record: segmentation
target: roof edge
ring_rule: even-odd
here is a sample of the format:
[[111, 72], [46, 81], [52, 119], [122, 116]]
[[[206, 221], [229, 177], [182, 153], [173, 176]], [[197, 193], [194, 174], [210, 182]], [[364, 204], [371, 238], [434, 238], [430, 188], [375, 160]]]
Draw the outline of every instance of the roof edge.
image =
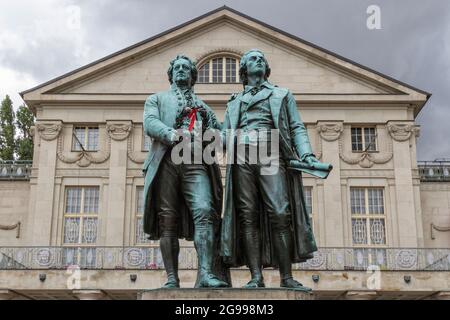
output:
[[427, 97], [424, 104], [428, 101], [432, 94], [428, 92], [413, 86], [387, 75], [363, 65], [317, 45], [266, 23], [243, 13], [225, 5], [224, 5], [174, 27], [132, 45], [101, 58], [62, 75], [49, 80], [43, 83], [19, 93], [22, 98], [26, 94], [37, 89], [38, 89], [88, 68], [94, 65], [121, 54], [129, 50], [133, 49], [186, 26], [222, 10], [227, 10], [244, 18], [259, 24], [274, 31], [284, 35], [309, 46], [333, 56], [343, 61], [347, 62], [367, 71], [371, 72], [384, 78], [425, 95]]

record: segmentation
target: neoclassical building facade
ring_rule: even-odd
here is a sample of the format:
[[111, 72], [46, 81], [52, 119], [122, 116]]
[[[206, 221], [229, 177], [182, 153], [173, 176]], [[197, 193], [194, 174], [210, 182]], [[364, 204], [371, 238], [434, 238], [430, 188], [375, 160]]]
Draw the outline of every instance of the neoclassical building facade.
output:
[[[149, 94], [169, 89], [166, 73], [169, 61], [181, 52], [196, 60], [199, 72], [195, 93], [214, 109], [221, 121], [231, 94], [243, 89], [238, 77], [239, 57], [252, 47], [264, 51], [272, 70], [270, 82], [290, 89], [295, 98], [316, 155], [320, 160], [334, 164], [334, 169], [326, 181], [304, 175], [305, 194], [319, 248], [314, 259], [296, 266], [296, 276], [315, 290], [318, 298], [352, 299], [399, 298], [448, 298], [450, 283], [450, 203], [449, 171], [443, 162], [417, 166], [416, 143], [421, 128], [415, 124], [416, 116], [426, 104], [430, 94], [351, 61], [229, 8], [223, 7], [177, 27], [21, 93], [24, 100], [37, 117], [34, 132], [34, 157], [32, 163], [3, 163], [0, 172], [0, 297], [22, 299], [60, 298], [133, 299], [140, 290], [159, 287], [164, 280], [164, 272], [157, 242], [147, 240], [142, 230], [143, 177], [141, 169], [151, 141], [143, 132], [143, 104]], [[180, 261], [182, 287], [192, 287], [195, 281], [196, 256], [191, 243], [184, 241]], [[232, 270], [233, 286], [241, 286], [247, 281], [248, 271], [244, 269]], [[266, 270], [267, 285], [277, 287], [279, 280], [276, 270]]]

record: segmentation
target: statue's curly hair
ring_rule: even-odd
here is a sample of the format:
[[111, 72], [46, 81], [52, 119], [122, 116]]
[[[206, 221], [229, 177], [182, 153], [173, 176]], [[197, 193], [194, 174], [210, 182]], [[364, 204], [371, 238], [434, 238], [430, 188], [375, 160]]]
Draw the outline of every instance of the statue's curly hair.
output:
[[173, 82], [172, 76], [173, 66], [176, 61], [180, 59], [184, 59], [189, 62], [190, 66], [191, 74], [191, 87], [192, 85], [193, 87], [197, 80], [198, 72], [195, 62], [194, 62], [188, 57], [184, 55], [180, 54], [181, 55], [177, 55], [174, 59], [170, 61], [170, 64], [167, 72], [169, 80], [169, 83], [172, 84]]
[[240, 60], [239, 73], [240, 79], [242, 82], [244, 86], [248, 84], [247, 72], [247, 68], [246, 66], [248, 59], [249, 54], [253, 52], [256, 52], [261, 53], [264, 59], [266, 66], [266, 71], [264, 77], [266, 81], [270, 75], [271, 71], [267, 60], [264, 55], [264, 54], [261, 50], [257, 49], [251, 49], [243, 54]]

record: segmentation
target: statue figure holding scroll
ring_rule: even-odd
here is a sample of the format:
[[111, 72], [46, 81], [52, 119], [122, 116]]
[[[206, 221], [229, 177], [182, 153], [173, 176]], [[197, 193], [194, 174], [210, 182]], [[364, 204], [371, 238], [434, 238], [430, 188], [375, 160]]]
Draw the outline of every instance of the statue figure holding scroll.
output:
[[[212, 164], [185, 162], [179, 163], [172, 158], [172, 150], [184, 135], [201, 136], [203, 130], [220, 130], [220, 125], [211, 109], [194, 94], [193, 87], [197, 78], [197, 70], [195, 64], [186, 56], [180, 55], [171, 61], [168, 71], [170, 90], [153, 94], [147, 98], [144, 108], [144, 130], [153, 140], [149, 153], [143, 167], [145, 176], [144, 193], [144, 232], [153, 240], [159, 239], [162, 256], [168, 279], [163, 288], [179, 288], [178, 270], [179, 238], [193, 240], [197, 252], [199, 269], [196, 287], [224, 287], [229, 285], [215, 273], [215, 263], [221, 260], [218, 254], [218, 242], [220, 235], [220, 216], [222, 209], [222, 186], [220, 170], [217, 164]], [[200, 127], [200, 132], [195, 131]]]
[[[247, 265], [251, 273], [251, 279], [245, 287], [256, 288], [265, 286], [262, 271], [263, 266], [279, 267], [280, 275], [280, 286], [310, 291], [292, 277], [292, 263], [303, 262], [311, 258], [317, 249], [311, 226], [310, 217], [306, 211], [301, 172], [306, 171], [325, 179], [331, 169], [331, 165], [320, 163], [313, 154], [306, 129], [299, 115], [294, 97], [287, 89], [277, 87], [268, 81], [270, 70], [267, 60], [261, 51], [254, 49], [247, 52], [241, 57], [239, 73], [244, 86], [244, 91], [232, 96], [227, 106], [221, 139], [226, 141], [227, 154], [234, 152], [232, 163], [227, 165], [225, 199], [225, 205], [221, 236], [221, 255], [228, 264], [235, 267]], [[277, 170], [264, 170], [273, 163], [266, 164], [248, 158], [256, 151], [265, 145], [267, 150], [275, 149], [278, 153], [277, 162]], [[262, 135], [262, 132], [276, 132], [277, 136], [269, 134]], [[275, 143], [279, 146], [270, 145]]]

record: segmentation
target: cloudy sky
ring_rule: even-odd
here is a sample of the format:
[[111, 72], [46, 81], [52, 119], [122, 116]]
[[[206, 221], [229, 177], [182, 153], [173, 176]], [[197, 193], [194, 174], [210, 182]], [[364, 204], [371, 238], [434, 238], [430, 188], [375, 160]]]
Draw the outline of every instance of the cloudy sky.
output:
[[[327, 0], [258, 1], [250, 0], [225, 1], [209, 0], [200, 1], [148, 0], [80, 0], [1, 0], [2, 6], [0, 13], [0, 97], [9, 94], [13, 100], [16, 108], [23, 102], [17, 92], [22, 91], [180, 24], [221, 6], [226, 5], [253, 17], [397, 79], [434, 94], [416, 120], [421, 127], [418, 150], [418, 160], [432, 160], [436, 158], [450, 158], [450, 1], [444, 0], [369, 0]], [[381, 11], [381, 29], [369, 30], [366, 23], [368, 16], [366, 12], [369, 5], [377, 5]]]

